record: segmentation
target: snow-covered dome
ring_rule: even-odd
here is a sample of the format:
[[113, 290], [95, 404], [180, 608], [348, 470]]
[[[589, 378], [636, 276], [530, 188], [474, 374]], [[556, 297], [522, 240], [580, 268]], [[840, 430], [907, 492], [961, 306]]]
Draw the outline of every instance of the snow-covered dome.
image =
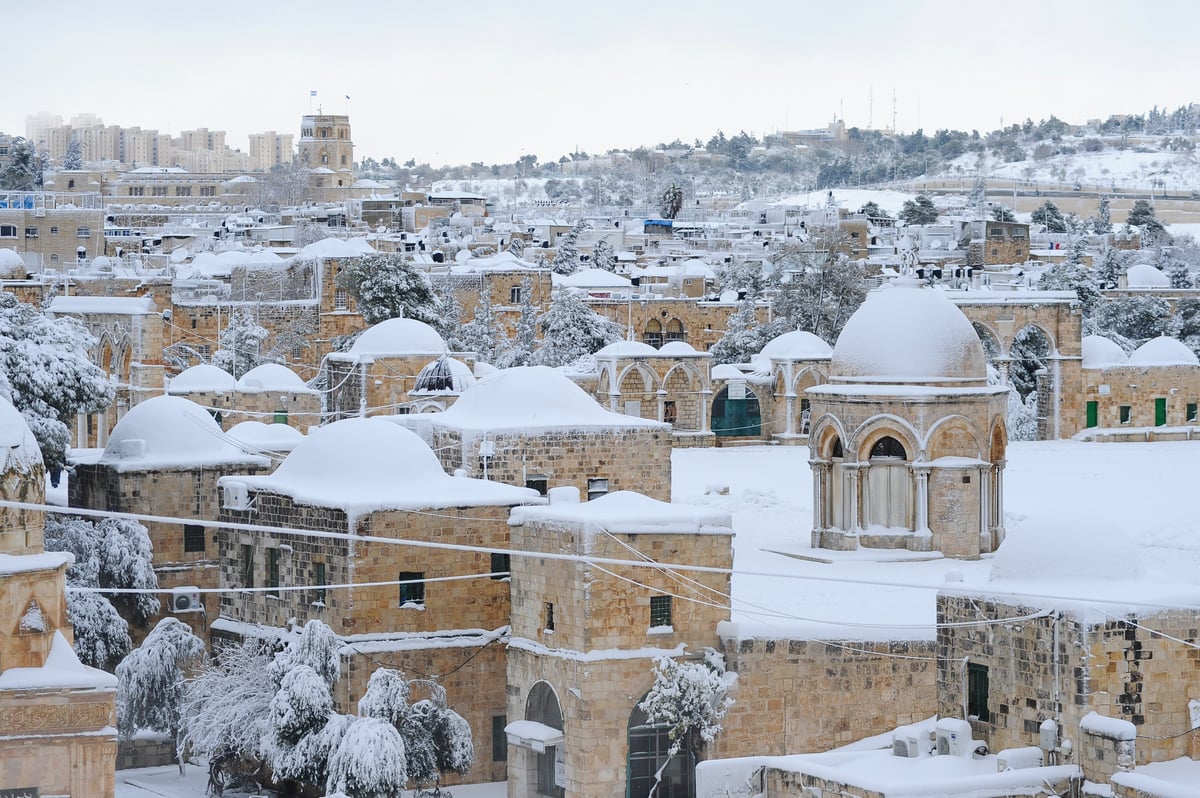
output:
[[99, 462], [110, 464], [131, 464], [141, 467], [148, 465], [201, 465], [255, 461], [226, 439], [220, 427], [207, 410], [194, 402], [181, 397], [164, 395], [155, 397], [133, 406], [114, 427]]
[[180, 394], [196, 392], [216, 392], [233, 391], [236, 386], [236, 381], [232, 375], [218, 367], [207, 364], [199, 364], [185, 370], [175, 377], [170, 379], [168, 390], [168, 394]]
[[91, 269], [94, 271], [110, 271], [115, 267], [119, 266], [119, 260], [108, 256], [96, 256], [91, 262]]
[[249, 392], [267, 391], [296, 393], [303, 392], [313, 392], [295, 372], [285, 366], [275, 363], [264, 363], [248, 371], [236, 382], [238, 391]]
[[552, 428], [658, 426], [656, 422], [615, 413], [604, 408], [567, 376], [558, 370], [543, 366], [507, 368], [480, 381], [462, 393], [452, 406], [437, 416], [436, 424], [473, 429], [543, 429]]
[[720, 364], [712, 367], [710, 375], [712, 380], [743, 380], [747, 378], [747, 375], [735, 366], [731, 364]]
[[291, 451], [304, 439], [304, 435], [298, 430], [286, 424], [276, 423], [268, 424], [258, 421], [248, 420], [234, 426], [227, 432], [228, 438], [248, 451], [256, 453], [265, 451], [270, 452]]
[[609, 344], [603, 347], [595, 353], [595, 357], [656, 357], [661, 353], [652, 346], [643, 342], [636, 341], [621, 340]]
[[833, 350], [830, 381], [901, 384], [986, 382], [986, 358], [978, 335], [965, 314], [939, 291], [921, 287], [914, 281], [899, 281], [871, 292], [864, 303], [848, 320]]
[[805, 331], [797, 330], [780, 335], [768, 342], [759, 353], [759, 357], [797, 360], [828, 359], [832, 356], [833, 348], [823, 340], [812, 333]]
[[672, 341], [664, 344], [658, 351], [660, 356], [689, 356], [696, 355], [701, 353], [689, 344], [684, 341]]
[[24, 262], [21, 257], [14, 249], [6, 248], [0, 248], [0, 277], [24, 277], [26, 273]]
[[1128, 268], [1126, 275], [1126, 283], [1129, 288], [1170, 288], [1170, 280], [1166, 274], [1153, 266], [1148, 264], [1136, 264]]
[[557, 286], [596, 288], [629, 288], [631, 284], [629, 279], [603, 269], [593, 268], [579, 271], [569, 275], [552, 274], [552, 283]]
[[0, 396], [0, 445], [3, 459], [0, 465], [0, 473], [7, 473], [14, 469], [25, 474], [31, 473], [35, 467], [42, 465], [43, 457], [37, 441], [24, 418], [6, 397]]
[[1179, 340], [1168, 336], [1160, 336], [1146, 342], [1131, 353], [1128, 358], [1128, 364], [1132, 366], [1153, 366], [1200, 365], [1200, 361], [1194, 352]]
[[1128, 357], [1119, 345], [1107, 338], [1097, 335], [1089, 335], [1082, 338], [1082, 364], [1084, 368], [1095, 369], [1126, 365]]
[[366, 330], [355, 342], [349, 351], [350, 355], [394, 355], [417, 354], [442, 355], [446, 352], [447, 346], [440, 334], [429, 325], [415, 319], [403, 318], [394, 318], [379, 323]]
[[416, 394], [447, 394], [460, 393], [476, 383], [476, 379], [470, 367], [460, 360], [444, 356], [427, 364], [418, 374], [411, 393]]
[[362, 238], [346, 240], [337, 238], [325, 238], [309, 244], [300, 250], [296, 257], [305, 258], [335, 258], [358, 257], [367, 254], [373, 254], [377, 252]]

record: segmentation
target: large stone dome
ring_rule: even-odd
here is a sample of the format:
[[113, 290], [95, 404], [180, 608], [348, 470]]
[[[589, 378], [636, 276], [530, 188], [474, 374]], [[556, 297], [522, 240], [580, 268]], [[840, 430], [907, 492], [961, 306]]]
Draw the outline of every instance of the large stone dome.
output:
[[448, 346], [437, 331], [429, 325], [415, 319], [405, 318], [393, 318], [376, 324], [362, 333], [348, 351], [352, 355], [396, 356], [413, 354], [432, 355], [444, 355]]
[[833, 350], [830, 381], [840, 383], [986, 385], [986, 358], [978, 335], [965, 314], [939, 291], [922, 287], [917, 282], [898, 282], [893, 285], [875, 290], [847, 322]]

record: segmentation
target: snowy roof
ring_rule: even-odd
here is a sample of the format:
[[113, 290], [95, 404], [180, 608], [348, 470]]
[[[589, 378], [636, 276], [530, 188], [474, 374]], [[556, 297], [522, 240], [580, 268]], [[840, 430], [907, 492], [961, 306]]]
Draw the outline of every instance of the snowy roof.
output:
[[429, 325], [415, 319], [403, 318], [394, 318], [375, 324], [360, 335], [347, 353], [354, 356], [367, 355], [397, 355], [418, 354], [441, 355], [447, 351], [447, 346], [440, 334]]
[[646, 343], [635, 341], [621, 340], [606, 345], [595, 353], [596, 358], [609, 357], [660, 357], [660, 351]]
[[832, 356], [833, 348], [823, 340], [811, 332], [797, 330], [780, 335], [768, 342], [759, 353], [760, 357], [797, 360], [818, 359], [828, 359]]
[[1165, 288], [1170, 287], [1170, 280], [1163, 272], [1151, 265], [1145, 264], [1136, 264], [1129, 267], [1126, 274], [1126, 283], [1129, 288]]
[[963, 312], [939, 291], [920, 287], [916, 281], [899, 280], [871, 292], [864, 303], [848, 320], [833, 350], [830, 380], [838, 382], [908, 383], [986, 381], [986, 362], [982, 345], [974, 328]]
[[177, 270], [177, 277], [202, 277], [213, 278], [230, 276], [232, 265], [226, 260], [221, 260], [213, 252], [203, 252], [196, 255], [188, 266]]
[[144, 166], [129, 171], [128, 174], [186, 174], [187, 170], [177, 166], [168, 167]]
[[475, 199], [486, 200], [488, 196], [462, 191], [448, 190], [446, 191], [430, 192], [428, 196], [431, 200], [436, 199], [440, 200], [455, 199]]
[[732, 364], [719, 364], [712, 367], [710, 375], [711, 379], [716, 380], [744, 380], [748, 376], [736, 366]]
[[545, 271], [545, 269], [518, 257], [511, 252], [506, 251], [485, 257], [470, 257], [464, 261], [451, 264], [451, 271], [455, 273], [472, 273], [488, 271]]
[[629, 279], [603, 269], [594, 268], [579, 271], [573, 274], [567, 275], [552, 274], [552, 281], [555, 286], [585, 288], [631, 288], [631, 283]]
[[169, 394], [179, 394], [197, 392], [216, 392], [233, 391], [236, 387], [236, 380], [231, 374], [215, 366], [207, 364], [199, 364], [185, 370], [175, 377], [170, 379], [167, 390]]
[[0, 673], [0, 690], [61, 689], [88, 689], [115, 690], [118, 679], [105, 671], [82, 664], [61, 631], [56, 630], [43, 666], [11, 668]]
[[297, 257], [304, 258], [337, 258], [358, 257], [376, 252], [367, 242], [365, 238], [359, 238], [346, 240], [337, 238], [325, 238], [312, 243], [304, 247], [297, 253]]
[[195, 402], [176, 396], [157, 396], [133, 406], [114, 427], [103, 453], [97, 462], [113, 466], [120, 470], [143, 470], [156, 467], [181, 467], [226, 464], [266, 464], [266, 459], [249, 456], [228, 440], [209, 412]]
[[1168, 336], [1160, 336], [1144, 343], [1129, 355], [1128, 364], [1132, 366], [1155, 366], [1200, 365], [1200, 361], [1194, 352], [1179, 340]]
[[542, 366], [508, 368], [481, 380], [462, 394], [451, 407], [434, 418], [433, 425], [481, 431], [525, 431], [533, 434], [550, 429], [593, 428], [628, 428], [633, 427], [666, 428], [666, 424], [612, 412], [604, 408], [561, 371]]
[[257, 181], [252, 175], [240, 175], [226, 182], [229, 184], [256, 183]]
[[148, 296], [135, 298], [125, 297], [87, 296], [78, 295], [64, 296], [53, 297], [48, 308], [49, 312], [60, 314], [103, 314], [146, 315], [158, 313], [152, 298]]
[[1083, 368], [1098, 369], [1114, 366], [1126, 365], [1128, 361], [1128, 356], [1121, 347], [1109, 339], [1098, 335], [1091, 335], [1083, 337], [1081, 350]]
[[433, 451], [413, 432], [381, 418], [351, 418], [312, 431], [270, 476], [226, 477], [223, 481], [244, 482], [255, 490], [287, 495], [302, 504], [340, 508], [353, 516], [380, 510], [507, 505], [541, 502], [537, 491], [484, 480], [446, 475]]
[[732, 516], [727, 512], [702, 506], [667, 503], [632, 491], [617, 491], [587, 502], [555, 503], [545, 506], [515, 508], [510, 515], [510, 526], [533, 522], [561, 522], [576, 523], [592, 529], [626, 533], [631, 532], [693, 534], [705, 532], [732, 534]]
[[669, 277], [702, 277], [706, 279], [715, 279], [715, 273], [709, 265], [700, 259], [692, 259], [675, 265], [636, 267], [632, 268], [630, 273], [634, 276]]
[[3, 448], [4, 458], [0, 472], [6, 473], [14, 469], [27, 474], [43, 463], [43, 458], [37, 441], [24, 418], [8, 399], [0, 394], [0, 444]]
[[458, 394], [477, 382], [470, 366], [457, 359], [444, 356], [427, 364], [419, 373], [410, 394]]
[[293, 371], [285, 366], [275, 363], [264, 363], [245, 373], [236, 383], [237, 390], [244, 392], [273, 391], [283, 391], [293, 393], [318, 393], [318, 391], [308, 387], [300, 377]]
[[658, 351], [660, 356], [669, 356], [673, 357], [688, 356], [700, 356], [711, 357], [710, 353], [697, 350], [689, 344], [683, 341], [673, 341], [665, 343]]
[[233, 426], [227, 433], [228, 438], [245, 449], [253, 452], [270, 451], [291, 451], [305, 436], [298, 430], [286, 424], [278, 423], [267, 424], [259, 421], [249, 420]]
[[25, 268], [24, 262], [20, 255], [13, 249], [7, 248], [0, 248], [0, 275], [6, 276], [10, 275], [16, 270]]
[[351, 187], [360, 189], [364, 188], [377, 189], [390, 187], [386, 184], [369, 178], [362, 178], [354, 182]]

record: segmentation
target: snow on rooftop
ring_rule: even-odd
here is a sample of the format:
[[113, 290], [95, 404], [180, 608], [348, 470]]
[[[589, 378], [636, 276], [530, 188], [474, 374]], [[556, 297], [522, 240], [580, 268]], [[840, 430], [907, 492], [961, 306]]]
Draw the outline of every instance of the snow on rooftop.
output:
[[629, 279], [603, 269], [593, 268], [579, 271], [569, 275], [552, 274], [552, 281], [554, 286], [559, 287], [586, 288], [620, 288], [627, 289], [631, 287], [631, 283]]
[[337, 238], [325, 238], [312, 243], [302, 248], [296, 255], [300, 258], [337, 258], [358, 257], [376, 252], [364, 238], [346, 240]]
[[537, 491], [484, 480], [448, 476], [434, 453], [414, 432], [380, 418], [347, 419], [313, 430], [270, 476], [226, 477], [222, 481], [242, 482], [256, 490], [286, 495], [300, 504], [340, 508], [353, 517], [378, 510], [510, 505], [541, 502]]
[[605, 530], [616, 533], [685, 534], [713, 533], [732, 534], [732, 519], [728, 512], [697, 505], [686, 505], [663, 502], [633, 491], [617, 491], [583, 503], [555, 503], [545, 506], [515, 508], [510, 515], [510, 525], [542, 522], [580, 524], [592, 530]]
[[56, 570], [65, 565], [72, 565], [75, 560], [74, 554], [67, 552], [43, 552], [35, 554], [14, 555], [0, 552], [0, 575]]
[[13, 269], [20, 268], [24, 268], [24, 262], [19, 253], [11, 248], [0, 248], [0, 271], [8, 272]]
[[669, 356], [673, 357], [702, 355], [703, 356], [711, 356], [706, 352], [700, 352], [684, 341], [672, 341], [666, 343], [658, 350], [660, 356]]
[[173, 468], [244, 464], [267, 465], [266, 459], [249, 456], [226, 439], [220, 427], [207, 410], [190, 400], [176, 396], [163, 395], [151, 398], [130, 408], [113, 429], [103, 453], [97, 462], [115, 467], [121, 471], [169, 467]]
[[986, 380], [986, 363], [982, 345], [971, 323], [959, 308], [946, 298], [943, 292], [921, 287], [916, 281], [900, 280], [869, 293], [865, 303], [847, 320], [832, 353], [831, 381], [907, 383]]
[[0, 444], [3, 448], [3, 458], [0, 474], [15, 470], [23, 474], [30, 474], [43, 464], [43, 457], [38, 443], [23, 416], [6, 397], [0, 394]]
[[362, 333], [355, 341], [348, 352], [351, 356], [372, 355], [376, 356], [420, 354], [429, 355], [441, 355], [447, 352], [446, 342], [433, 327], [415, 319], [403, 318], [393, 318], [374, 325]]
[[710, 374], [711, 380], [744, 380], [748, 377], [743, 371], [733, 364], [719, 364], [712, 367]]
[[758, 356], [765, 358], [789, 359], [793, 360], [828, 359], [832, 357], [833, 349], [829, 344], [811, 332], [799, 330], [795, 330], [776, 337], [763, 346]]
[[417, 376], [410, 394], [455, 394], [460, 393], [476, 383], [477, 379], [471, 367], [461, 360], [444, 356], [424, 366]]
[[660, 351], [652, 346], [643, 342], [635, 341], [621, 340], [606, 345], [595, 353], [596, 358], [609, 357], [660, 357]]
[[1168, 336], [1160, 336], [1144, 343], [1130, 354], [1128, 358], [1128, 364], [1132, 366], [1157, 366], [1200, 365], [1200, 361], [1194, 352], [1179, 340]]
[[558, 370], [542, 366], [508, 368], [483, 379], [462, 393], [452, 406], [434, 418], [434, 425], [481, 431], [525, 431], [532, 434], [551, 429], [594, 428], [628, 428], [635, 427], [666, 428], [666, 424], [612, 412], [604, 408], [568, 377]]
[[53, 297], [48, 308], [49, 312], [57, 314], [88, 314], [145, 315], [158, 313], [152, 297], [119, 297], [74, 295], [66, 296], [61, 295]]
[[1126, 274], [1126, 283], [1129, 288], [1170, 288], [1170, 280], [1164, 272], [1149, 264], [1136, 264], [1129, 267]]
[[319, 393], [314, 389], [308, 387], [302, 379], [293, 371], [284, 365], [275, 363], [264, 363], [246, 372], [236, 383], [237, 390], [244, 392], [262, 392], [266, 391], [296, 393]]
[[232, 375], [218, 367], [208, 364], [198, 364], [187, 369], [169, 380], [167, 392], [173, 395], [196, 392], [216, 392], [233, 391], [236, 387], [236, 381]]
[[249, 451], [256, 453], [290, 451], [304, 439], [303, 433], [287, 424], [275, 423], [269, 424], [253, 420], [248, 420], [235, 425], [228, 431], [227, 436], [231, 441]]
[[1082, 364], [1084, 368], [1095, 369], [1126, 365], [1128, 361], [1128, 356], [1121, 347], [1109, 339], [1098, 335], [1089, 335], [1082, 338]]
[[474, 273], [492, 271], [546, 271], [532, 262], [521, 259], [511, 252], [505, 251], [485, 257], [470, 257], [464, 261], [451, 264], [451, 271], [455, 273]]
[[117, 676], [82, 664], [61, 632], [56, 630], [43, 667], [27, 667], [11, 668], [0, 673], [0, 690], [73, 689], [116, 690]]

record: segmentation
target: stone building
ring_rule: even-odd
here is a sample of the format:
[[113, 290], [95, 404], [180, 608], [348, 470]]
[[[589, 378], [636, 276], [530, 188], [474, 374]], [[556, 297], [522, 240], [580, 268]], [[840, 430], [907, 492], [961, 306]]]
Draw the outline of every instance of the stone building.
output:
[[420, 416], [396, 416], [392, 420], [412, 427], [428, 440], [447, 472], [462, 469], [467, 475], [535, 488], [544, 495], [551, 487], [574, 486], [589, 500], [614, 491], [635, 490], [660, 500], [669, 500], [671, 484], [671, 427], [666, 423], [607, 411], [561, 372], [545, 367], [523, 367], [504, 370], [481, 380], [463, 393], [445, 412]]
[[208, 410], [221, 428], [226, 429], [244, 421], [286, 424], [302, 431], [322, 421], [322, 396], [318, 390], [308, 387], [295, 372], [280, 364], [265, 363], [250, 370], [237, 380], [227, 372], [215, 366], [203, 364], [190, 367], [169, 380], [166, 391], [168, 395], [185, 398]]
[[[493, 482], [447, 475], [430, 449], [416, 435], [383, 419], [342, 420], [311, 432], [271, 475], [229, 476], [221, 480], [221, 521], [270, 526], [262, 532], [228, 531], [220, 532], [220, 570], [222, 586], [221, 618], [213, 623], [214, 636], [275, 635], [292, 624], [319, 618], [342, 638], [342, 679], [334, 695], [342, 711], [352, 711], [376, 667], [394, 667], [409, 674], [435, 677], [446, 690], [449, 703], [472, 725], [476, 748], [473, 780], [492, 781], [504, 779], [505, 651], [502, 644], [509, 621], [509, 509], [515, 506], [543, 501], [535, 491]], [[297, 528], [294, 535], [279, 528]]]
[[69, 506], [97, 510], [137, 513], [196, 520], [192, 523], [145, 522], [153, 548], [153, 563], [160, 588], [174, 591], [163, 598], [161, 614], [141, 629], [130, 626], [136, 644], [161, 616], [175, 615], [203, 636], [209, 618], [215, 618], [219, 604], [215, 595], [190, 589], [213, 590], [218, 588], [216, 532], [203, 524], [218, 515], [217, 480], [224, 475], [266, 472], [272, 467], [269, 458], [248, 454], [225, 437], [209, 411], [194, 402], [175, 396], [158, 396], [131, 408], [112, 431], [102, 455], [94, 461], [76, 461], [69, 485]]
[[[512, 637], [507, 648], [509, 795], [608, 796], [622, 792], [631, 798], [646, 798], [665, 759], [668, 727], [649, 724], [637, 705], [654, 683], [653, 658], [663, 656], [701, 659], [705, 647], [715, 647], [717, 624], [728, 616], [729, 571], [682, 572], [589, 562], [589, 558], [629, 560], [642, 555], [666, 562], [730, 569], [732, 562], [732, 530], [727, 512], [668, 504], [634, 493], [618, 492], [582, 504], [570, 488], [552, 492], [550, 506], [515, 508], [511, 522], [513, 551], [566, 555], [570, 560], [517, 555], [512, 564]], [[668, 764], [656, 794], [668, 798], [690, 795], [692, 762], [682, 755]]]
[[[67, 615], [64, 574], [73, 561], [70, 554], [43, 551], [43, 514], [38, 511], [3, 507], [0, 512], [0, 713], [0, 789], [9, 794], [109, 798], [114, 795], [116, 750], [115, 709], [116, 677], [81, 664], [71, 648], [72, 630]], [[41, 453], [28, 425], [8, 401], [0, 398], [0, 440], [4, 441], [0, 466], [0, 495], [4, 500], [44, 505], [45, 477]]]
[[1191, 439], [1197, 432], [1200, 403], [1200, 361], [1188, 347], [1176, 339], [1164, 336], [1150, 340], [1128, 355], [1111, 340], [1098, 336], [1089, 336], [1083, 339], [1083, 401], [1085, 409], [1085, 429], [1076, 435], [1100, 441]]
[[938, 291], [917, 287], [914, 281], [876, 290], [848, 321], [833, 350], [828, 384], [810, 387], [812, 427], [810, 445], [814, 490], [813, 546], [838, 549], [887, 548], [940, 551], [947, 556], [973, 558], [995, 550], [1003, 540], [1002, 478], [1006, 445], [1006, 387], [988, 385], [983, 347], [969, 320]]
[[104, 214], [101, 197], [98, 193], [78, 194], [61, 194], [53, 192], [26, 192], [0, 191], [0, 247], [13, 249], [22, 255], [31, 271], [65, 270], [104, 254]]
[[621, 341], [605, 346], [595, 354], [597, 372], [594, 393], [596, 400], [614, 412], [671, 424], [673, 445], [677, 447], [711, 446], [714, 438], [708, 422], [708, 406], [712, 392], [709, 376], [710, 353], [698, 351], [682, 341], [672, 341], [656, 349], [648, 344], [636, 341]]

